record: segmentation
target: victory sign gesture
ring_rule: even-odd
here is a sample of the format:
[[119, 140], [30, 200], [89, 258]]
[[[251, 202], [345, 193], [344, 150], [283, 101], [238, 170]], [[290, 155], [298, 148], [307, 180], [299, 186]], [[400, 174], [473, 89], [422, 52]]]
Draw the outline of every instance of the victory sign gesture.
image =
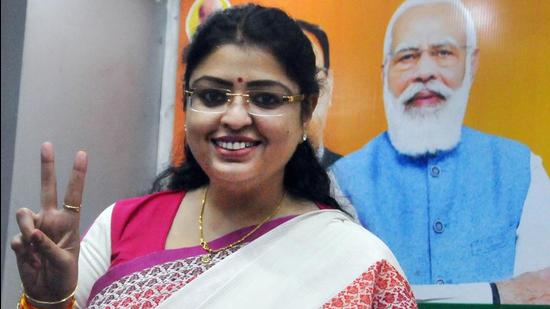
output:
[[11, 246], [16, 255], [18, 267], [27, 301], [36, 307], [57, 307], [72, 301], [78, 278], [78, 263], [80, 236], [79, 230], [80, 214], [80, 209], [87, 165], [87, 157], [85, 151], [80, 151], [76, 154], [72, 171], [63, 202], [58, 204], [53, 146], [49, 143], [44, 143], [41, 148], [41, 209], [38, 213], [26, 208], [19, 209], [16, 214], [17, 222], [21, 233], [12, 239]]

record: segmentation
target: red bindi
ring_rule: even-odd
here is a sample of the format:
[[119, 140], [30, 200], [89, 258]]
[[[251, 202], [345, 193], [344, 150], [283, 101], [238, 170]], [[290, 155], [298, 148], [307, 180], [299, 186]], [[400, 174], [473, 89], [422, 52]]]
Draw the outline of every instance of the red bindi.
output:
[[237, 80], [240, 84], [241, 83], [243, 82], [243, 78], [242, 77], [238, 77]]

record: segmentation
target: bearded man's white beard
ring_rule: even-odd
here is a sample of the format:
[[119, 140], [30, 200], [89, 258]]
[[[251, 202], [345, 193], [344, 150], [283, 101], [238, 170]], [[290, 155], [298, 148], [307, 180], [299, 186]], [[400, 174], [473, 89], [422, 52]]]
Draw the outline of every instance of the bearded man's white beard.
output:
[[[425, 83], [413, 83], [397, 98], [391, 93], [385, 77], [384, 88], [384, 103], [388, 127], [389, 138], [393, 146], [399, 153], [415, 157], [453, 149], [460, 142], [461, 130], [472, 80], [466, 74], [462, 84], [458, 89], [454, 90], [446, 86], [442, 82], [435, 80]], [[436, 106], [424, 106], [418, 107], [406, 106], [406, 102], [415, 96], [421, 90], [429, 90], [440, 94], [446, 99]]]

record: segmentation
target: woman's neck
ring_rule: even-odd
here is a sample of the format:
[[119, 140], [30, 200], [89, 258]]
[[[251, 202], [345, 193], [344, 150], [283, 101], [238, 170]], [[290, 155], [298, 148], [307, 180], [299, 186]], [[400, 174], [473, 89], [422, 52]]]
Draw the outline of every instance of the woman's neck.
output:
[[278, 182], [267, 184], [257, 184], [251, 185], [241, 184], [240, 186], [234, 185], [228, 186], [214, 182], [209, 185], [205, 203], [205, 212], [211, 214], [212, 218], [218, 217], [219, 220], [230, 221], [236, 223], [254, 224], [271, 214], [280, 203], [284, 203], [284, 190], [282, 180]]

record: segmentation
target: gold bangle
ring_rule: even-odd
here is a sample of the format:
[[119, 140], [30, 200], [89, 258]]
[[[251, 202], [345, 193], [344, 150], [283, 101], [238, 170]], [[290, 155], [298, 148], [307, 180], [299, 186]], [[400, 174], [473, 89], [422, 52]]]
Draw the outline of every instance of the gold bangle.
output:
[[[22, 293], [19, 301], [17, 304], [17, 309], [38, 309], [40, 308], [36, 307], [29, 303], [24, 293]], [[65, 309], [74, 309], [76, 304], [76, 301], [74, 297], [66, 306]]]
[[42, 301], [34, 298], [28, 295], [23, 288], [23, 294], [25, 297], [27, 299], [33, 303], [40, 305], [54, 305], [63, 303], [72, 298], [73, 299], [77, 289], [77, 285], [71, 294], [66, 297], [60, 300], [56, 301]]

